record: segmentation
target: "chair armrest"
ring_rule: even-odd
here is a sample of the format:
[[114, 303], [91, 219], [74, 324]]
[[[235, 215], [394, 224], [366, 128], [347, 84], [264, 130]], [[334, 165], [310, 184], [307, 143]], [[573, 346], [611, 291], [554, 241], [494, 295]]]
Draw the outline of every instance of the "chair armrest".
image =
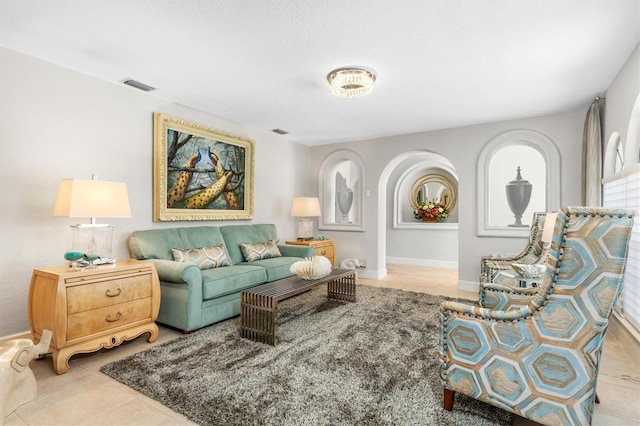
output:
[[481, 265], [480, 282], [492, 282], [498, 272], [512, 270], [512, 263], [534, 263], [540, 260], [540, 254], [534, 252], [530, 253], [528, 252], [524, 252], [515, 256], [509, 257], [501, 257], [503, 258], [487, 256], [481, 257]]
[[281, 245], [277, 245], [282, 255], [286, 257], [297, 257], [301, 258], [310, 257], [314, 256], [315, 252], [314, 248], [310, 246], [296, 245]]
[[487, 256], [483, 256], [481, 259], [481, 264], [480, 283], [487, 283], [492, 282], [495, 275], [498, 271], [511, 269], [511, 264], [517, 261], [517, 258], [513, 257], [509, 257], [499, 258]]
[[515, 287], [498, 284], [491, 283], [487, 283], [482, 285], [482, 290], [491, 291], [498, 291], [507, 293], [515, 295], [529, 295], [527, 296], [535, 295], [539, 291], [538, 288], [526, 287]]
[[192, 284], [201, 282], [202, 278], [201, 271], [197, 265], [188, 263], [161, 259], [147, 259], [147, 261], [153, 262], [156, 268], [160, 280], [170, 282]]
[[540, 290], [539, 288], [521, 288], [489, 283], [489, 284], [480, 284], [479, 302], [482, 307], [495, 310], [510, 310], [518, 307], [527, 305], [531, 302], [532, 298], [538, 294]]
[[441, 306], [441, 312], [445, 318], [452, 315], [457, 315], [468, 316], [483, 320], [511, 321], [523, 318], [531, 314], [531, 310], [525, 306], [519, 307], [519, 309], [506, 310], [495, 310], [482, 307], [449, 301], [444, 301]]

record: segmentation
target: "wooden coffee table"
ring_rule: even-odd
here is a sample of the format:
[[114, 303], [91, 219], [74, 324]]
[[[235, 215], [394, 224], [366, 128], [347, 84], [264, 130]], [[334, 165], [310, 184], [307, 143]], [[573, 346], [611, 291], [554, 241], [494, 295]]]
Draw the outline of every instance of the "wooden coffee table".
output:
[[340, 269], [335, 269], [328, 275], [318, 280], [305, 280], [297, 276], [290, 277], [248, 289], [241, 292], [241, 336], [258, 342], [270, 344], [275, 346], [276, 342], [278, 307], [278, 302], [307, 291], [317, 286], [328, 284], [328, 298], [333, 299], [354, 302], [356, 301], [356, 270]]

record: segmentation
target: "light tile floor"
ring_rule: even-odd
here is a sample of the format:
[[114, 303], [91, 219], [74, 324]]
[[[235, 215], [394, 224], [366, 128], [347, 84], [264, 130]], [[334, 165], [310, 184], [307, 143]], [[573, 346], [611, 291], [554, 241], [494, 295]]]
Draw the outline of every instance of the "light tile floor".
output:
[[[37, 380], [38, 396], [36, 400], [20, 407], [5, 419], [5, 426], [28, 425], [184, 425], [193, 424], [184, 417], [99, 372], [99, 368], [105, 364], [180, 336], [179, 332], [161, 326], [158, 341], [150, 344], [142, 337], [126, 343], [115, 349], [74, 356], [70, 362], [71, 369], [65, 374], [59, 376], [54, 373], [50, 358], [30, 363]], [[640, 425], [640, 367], [632, 361], [618, 342], [609, 333], [606, 338], [599, 378], [598, 392], [601, 402], [597, 405], [593, 421], [593, 426]], [[380, 280], [360, 279], [358, 283], [448, 296], [475, 299], [477, 294], [456, 290], [457, 270], [401, 265], [388, 265], [388, 276]], [[513, 425], [520, 426], [534, 424], [524, 419], [516, 418]]]

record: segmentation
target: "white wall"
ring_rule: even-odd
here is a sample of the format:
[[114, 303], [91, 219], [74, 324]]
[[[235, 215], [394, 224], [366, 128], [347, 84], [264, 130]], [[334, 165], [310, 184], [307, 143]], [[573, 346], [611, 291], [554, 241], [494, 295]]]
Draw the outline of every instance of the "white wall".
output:
[[[2, 250], [0, 263], [0, 336], [28, 330], [27, 307], [28, 288], [33, 268], [63, 264], [63, 253], [70, 248], [70, 225], [77, 223], [77, 219], [53, 217], [53, 207], [60, 179], [69, 177], [90, 179], [92, 173], [98, 174], [98, 179], [127, 182], [133, 218], [107, 220], [116, 226], [114, 236], [114, 253], [118, 258], [128, 257], [125, 240], [133, 230], [161, 227], [202, 225], [203, 222], [152, 222], [153, 112], [159, 112], [251, 138], [255, 141], [255, 215], [252, 223], [276, 223], [282, 241], [295, 237], [295, 221], [289, 217], [290, 204], [294, 196], [306, 194], [317, 179], [309, 170], [309, 148], [286, 140], [271, 132], [254, 129], [215, 116], [166, 101], [157, 96], [116, 83], [103, 81], [8, 50], [0, 48], [0, 177], [4, 183], [0, 200], [0, 246]], [[243, 222], [204, 222], [218, 225], [242, 223]]]
[[[379, 258], [379, 246], [383, 255], [393, 207], [386, 186], [379, 196], [380, 176], [393, 158], [413, 150], [430, 150], [450, 159], [459, 175], [459, 232], [458, 237], [459, 277], [462, 282], [477, 283], [480, 256], [492, 252], [518, 252], [524, 247], [524, 239], [476, 237], [476, 161], [481, 148], [499, 133], [516, 129], [536, 130], [551, 138], [558, 145], [562, 161], [562, 205], [580, 204], [580, 160], [582, 128], [588, 104], [568, 113], [430, 132], [309, 148], [289, 142], [270, 132], [255, 129], [179, 105], [116, 83], [106, 82], [0, 48], [0, 176], [4, 182], [0, 204], [0, 293], [0, 336], [28, 330], [27, 295], [32, 268], [62, 264], [62, 255], [70, 245], [70, 226], [75, 220], [51, 216], [59, 180], [66, 177], [89, 178], [95, 172], [100, 179], [127, 182], [133, 218], [108, 220], [117, 227], [113, 247], [117, 256], [127, 257], [125, 241], [131, 231], [155, 227], [190, 226], [202, 224], [193, 222], [152, 223], [152, 198], [153, 112], [160, 112], [252, 138], [256, 141], [255, 223], [277, 223], [282, 241], [295, 237], [295, 221], [288, 216], [292, 197], [302, 195], [316, 195], [319, 166], [330, 152], [347, 147], [357, 152], [365, 162], [367, 180], [362, 183], [371, 196], [365, 198], [364, 232], [322, 231], [336, 242], [338, 260], [348, 257], [367, 258], [369, 271], [384, 272], [384, 258]], [[625, 137], [633, 104], [640, 90], [640, 54], [638, 46], [607, 91], [604, 132], [605, 138], [615, 129]], [[399, 234], [388, 240], [398, 254], [418, 247], [410, 247]], [[379, 220], [383, 221], [383, 234], [377, 234]], [[378, 217], [378, 204], [382, 204], [384, 217]]]
[[[478, 237], [476, 227], [476, 201], [477, 159], [482, 147], [497, 135], [513, 129], [529, 129], [543, 133], [555, 142], [560, 150], [562, 162], [561, 191], [563, 205], [580, 205], [580, 158], [583, 123], [588, 104], [577, 110], [567, 113], [422, 133], [398, 136], [341, 144], [311, 147], [311, 166], [317, 177], [320, 165], [325, 157], [332, 152], [347, 146], [361, 156], [365, 163], [367, 180], [365, 186], [371, 193], [365, 200], [365, 232], [326, 231], [326, 235], [335, 240], [338, 260], [347, 257], [365, 258], [368, 262], [368, 273], [379, 276], [385, 274], [385, 258], [378, 253], [384, 253], [387, 233], [392, 232], [386, 219], [392, 215], [392, 199], [388, 197], [386, 182], [379, 183], [387, 165], [396, 157], [413, 150], [428, 150], [443, 156], [452, 162], [459, 179], [458, 216], [459, 220], [458, 251], [460, 281], [477, 284], [480, 257], [491, 252], [519, 252], [524, 248], [526, 239], [520, 238], [506, 238]], [[394, 237], [388, 240], [393, 244], [404, 244], [401, 250], [406, 250], [406, 244]], [[378, 203], [383, 206], [384, 218], [378, 216]], [[381, 234], [377, 232], [380, 219], [384, 223]], [[415, 231], [426, 236], [423, 240], [428, 240], [428, 231]], [[385, 185], [379, 192], [379, 185]], [[421, 249], [416, 243], [415, 250]]]
[[[640, 44], [638, 44], [607, 90], [605, 96], [605, 106], [603, 120], [603, 144], [606, 144], [611, 134], [615, 131], [619, 133], [623, 143], [629, 139], [628, 132], [630, 120], [634, 105], [640, 91]], [[603, 157], [607, 147], [603, 146]]]

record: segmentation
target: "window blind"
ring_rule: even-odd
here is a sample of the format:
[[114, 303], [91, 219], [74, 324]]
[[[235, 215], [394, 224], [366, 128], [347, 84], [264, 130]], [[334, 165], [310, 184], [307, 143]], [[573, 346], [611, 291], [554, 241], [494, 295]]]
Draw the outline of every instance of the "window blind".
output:
[[634, 165], [634, 167], [612, 176], [603, 179], [603, 206], [609, 208], [623, 208], [635, 210], [636, 214], [630, 240], [627, 263], [622, 294], [615, 309], [631, 324], [640, 331], [640, 165]]

